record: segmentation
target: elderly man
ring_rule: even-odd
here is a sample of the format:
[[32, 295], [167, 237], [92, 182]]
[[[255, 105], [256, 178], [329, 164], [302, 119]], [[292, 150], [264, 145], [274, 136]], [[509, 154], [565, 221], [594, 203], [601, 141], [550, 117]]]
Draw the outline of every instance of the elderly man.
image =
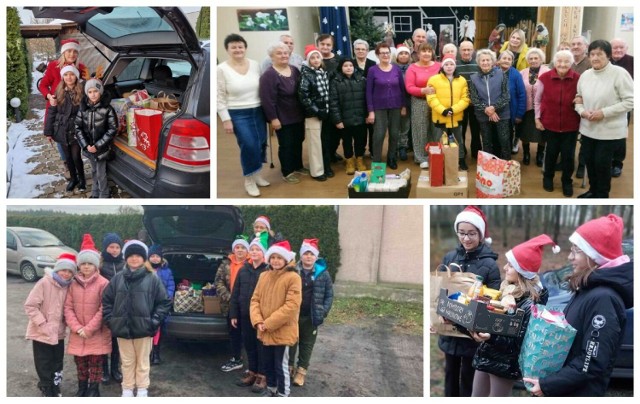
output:
[[[413, 33], [412, 40], [414, 48], [411, 55], [412, 62], [416, 63], [419, 59], [418, 49], [421, 44], [427, 42], [427, 34], [424, 29], [418, 28]], [[435, 53], [435, 48], [434, 51]]]
[[[456, 66], [458, 73], [464, 77], [470, 86], [470, 76], [478, 71], [478, 66], [475, 60], [474, 47], [472, 41], [464, 41], [459, 45]], [[466, 136], [467, 126], [470, 126], [471, 136], [471, 155], [473, 159], [477, 158], [477, 154], [482, 148], [479, 125], [471, 104], [464, 112], [463, 119], [461, 124], [462, 130], [463, 147], [465, 148], [465, 158], [467, 153], [466, 147], [464, 144]]]
[[[284, 43], [289, 48], [290, 52], [289, 64], [294, 66], [300, 69], [304, 60], [304, 59], [301, 55], [294, 53], [294, 40], [292, 36], [288, 34], [282, 34], [279, 38], [280, 42]], [[263, 61], [261, 65], [261, 72], [263, 72], [271, 66], [272, 62], [271, 58], [268, 55]]]
[[[610, 41], [612, 49], [612, 54], [611, 63], [624, 68], [630, 75], [633, 80], [634, 73], [633, 56], [627, 54], [628, 46], [625, 40], [621, 38], [615, 38]], [[623, 162], [626, 156], [626, 142], [614, 151], [612, 165], [612, 177], [619, 177], [622, 172]], [[630, 111], [627, 116], [628, 123], [631, 115]]]

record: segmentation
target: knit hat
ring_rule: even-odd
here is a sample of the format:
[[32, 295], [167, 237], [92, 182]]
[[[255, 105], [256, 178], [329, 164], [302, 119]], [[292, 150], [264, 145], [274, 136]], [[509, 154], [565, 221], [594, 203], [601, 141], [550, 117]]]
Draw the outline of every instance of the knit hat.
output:
[[66, 65], [60, 70], [60, 74], [61, 78], [64, 78], [64, 74], [69, 71], [73, 73], [78, 79], [80, 78], [80, 74], [78, 69], [72, 64], [68, 64], [70, 65]]
[[142, 242], [138, 240], [128, 240], [124, 245], [123, 249], [123, 253], [125, 260], [130, 256], [135, 254], [140, 256], [146, 261], [148, 258], [148, 249], [146, 245]]
[[272, 254], [277, 254], [283, 257], [287, 263], [293, 261], [295, 258], [295, 253], [291, 251], [291, 248], [289, 243], [286, 239], [277, 243], [274, 243], [268, 250], [264, 259], [268, 262]]
[[457, 233], [458, 229], [458, 224], [462, 222], [470, 223], [478, 229], [480, 233], [480, 240], [484, 239], [484, 242], [489, 245], [491, 244], [492, 240], [489, 236], [488, 227], [484, 213], [478, 208], [470, 205], [457, 215], [454, 225], [454, 229]]
[[569, 240], [583, 251], [589, 257], [595, 261], [598, 265], [602, 265], [623, 255], [622, 247], [623, 225], [623, 220], [619, 216], [612, 214], [607, 215], [607, 216], [592, 220], [578, 227], [574, 233], [570, 236]]
[[454, 55], [452, 54], [446, 54], [442, 57], [441, 64], [442, 65], [444, 65], [446, 61], [447, 62], [452, 62], [454, 65], [455, 67], [456, 63], [456, 60]]
[[88, 80], [87, 80], [85, 84], [84, 91], [87, 96], [88, 96], [88, 90], [92, 88], [96, 88], [99, 92], [101, 96], [104, 92], [104, 86], [101, 80], [100, 80], [96, 78], [92, 78]]
[[560, 252], [560, 249], [548, 235], [542, 234], [516, 246], [505, 254], [508, 262], [513, 266], [518, 273], [528, 280], [533, 279], [537, 274], [541, 266], [543, 254], [543, 247], [551, 244], [553, 253], [556, 254]]
[[122, 249], [123, 246], [123, 242], [120, 236], [116, 233], [106, 233], [104, 237], [102, 243], [102, 249], [105, 250], [110, 245], [115, 243], [119, 245]]
[[403, 43], [401, 44], [396, 45], [396, 58], [400, 53], [401, 52], [406, 52], [410, 54], [408, 55], [411, 55], [411, 51], [408, 46]]
[[305, 58], [307, 62], [308, 63], [310, 59], [310, 55], [315, 52], [317, 52], [320, 56], [322, 59], [322, 55], [316, 46], [312, 44], [310, 44], [305, 46]]
[[319, 241], [316, 237], [312, 239], [304, 239], [301, 246], [300, 252], [300, 256], [304, 255], [307, 252], [312, 252], [317, 258], [319, 255], [319, 249], [318, 245]]
[[63, 270], [70, 270], [74, 274], [77, 272], [76, 257], [73, 253], [63, 253], [59, 255], [59, 256], [54, 266], [53, 271], [54, 273]]
[[77, 265], [79, 266], [84, 263], [88, 263], [93, 264], [98, 269], [100, 265], [100, 252], [96, 249], [94, 241], [90, 233], [85, 233], [83, 236], [82, 245], [81, 243], [80, 251], [77, 256]]
[[267, 251], [267, 245], [263, 243], [263, 240], [259, 237], [257, 237], [253, 239], [249, 245], [249, 247], [256, 245], [257, 246], [261, 249], [264, 255], [266, 255]]
[[153, 244], [148, 250], [148, 256], [155, 255], [153, 254], [160, 256], [161, 259], [163, 256], [163, 250], [161, 245], [159, 244]]
[[67, 39], [61, 41], [61, 53], [63, 53], [67, 50], [71, 50], [69, 49], [75, 50], [79, 52], [80, 48], [80, 44], [78, 40], [74, 39]]
[[259, 217], [255, 219], [254, 224], [257, 222], [264, 224], [266, 226], [267, 230], [271, 230], [270, 223], [270, 219], [269, 217], [265, 215], [260, 215], [262, 216], [257, 216]]
[[232, 251], [234, 251], [236, 246], [238, 245], [242, 245], [248, 250], [249, 248], [249, 244], [247, 240], [246, 241], [246, 236], [242, 235], [238, 235], [240, 236], [236, 236], [236, 238], [233, 242], [232, 245]]

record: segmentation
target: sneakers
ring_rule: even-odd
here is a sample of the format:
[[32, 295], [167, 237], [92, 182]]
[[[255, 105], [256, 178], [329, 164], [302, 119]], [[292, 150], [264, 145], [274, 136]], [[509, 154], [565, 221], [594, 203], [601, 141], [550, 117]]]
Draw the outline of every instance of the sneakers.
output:
[[290, 174], [284, 177], [283, 178], [284, 181], [291, 184], [298, 184], [300, 181], [295, 175], [294, 173], [290, 173]]
[[519, 150], [519, 142], [518, 144], [517, 140], [513, 147], [511, 151], [512, 154], [517, 154]]
[[295, 173], [302, 175], [310, 175], [310, 170], [304, 167], [301, 168], [295, 171]]
[[255, 180], [253, 176], [247, 176], [249, 177], [245, 177], [244, 183], [245, 189], [248, 195], [254, 197], [258, 197], [260, 196], [260, 192], [256, 184]]
[[221, 366], [221, 370], [224, 372], [228, 372], [236, 370], [241, 369], [243, 368], [243, 364], [242, 360], [232, 357], [228, 362]]
[[254, 174], [253, 177], [257, 186], [262, 187], [266, 187], [270, 185], [270, 183], [266, 180], [258, 173], [256, 174]]
[[612, 167], [611, 174], [611, 176], [615, 178], [620, 177], [622, 172], [622, 168], [618, 167]]
[[429, 164], [428, 161], [427, 161], [420, 163], [420, 168], [423, 169], [427, 169], [429, 168]]

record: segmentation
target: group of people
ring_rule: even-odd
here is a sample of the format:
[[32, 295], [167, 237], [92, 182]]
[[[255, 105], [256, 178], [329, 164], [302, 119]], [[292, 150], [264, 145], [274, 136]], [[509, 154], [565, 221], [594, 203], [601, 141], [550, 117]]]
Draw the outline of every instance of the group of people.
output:
[[[363, 158], [367, 144], [373, 161], [386, 162], [389, 169], [397, 169], [397, 159], [408, 160], [407, 153], [412, 147], [415, 163], [424, 169], [429, 167], [425, 144], [438, 141], [443, 131], [452, 134], [460, 145], [464, 146], [467, 126], [471, 129], [471, 157], [475, 159], [480, 149], [507, 160], [522, 147], [524, 166], [531, 163], [530, 143], [537, 143], [535, 164], [543, 169], [542, 188], [552, 193], [555, 168], [561, 169], [563, 196], [573, 197], [574, 155], [578, 137], [582, 139], [577, 178], [583, 178], [586, 166], [591, 187], [580, 198], [608, 198], [612, 177], [620, 176], [626, 147], [629, 114], [633, 107], [633, 57], [626, 54], [626, 44], [622, 39], [587, 41], [582, 35], [559, 45], [551, 63], [547, 64], [543, 49], [527, 47], [525, 31], [516, 28], [498, 51], [487, 49], [475, 50], [471, 41], [445, 45], [439, 60], [423, 29], [415, 29], [412, 39], [413, 49], [404, 44], [393, 46], [387, 39], [375, 47], [375, 61], [368, 58], [369, 44], [361, 39], [354, 41], [354, 56], [337, 57], [333, 51], [333, 38], [327, 34], [320, 35], [315, 44], [306, 46], [304, 57], [293, 53], [293, 37], [285, 35], [267, 50], [271, 63], [263, 62], [262, 67], [246, 57], [247, 40], [236, 34], [229, 35], [224, 42], [230, 59], [218, 66], [218, 111], [227, 134], [235, 133], [238, 140], [247, 194], [260, 196], [258, 187], [270, 184], [260, 176], [267, 143], [267, 122], [277, 133], [279, 144], [278, 154], [284, 181], [298, 184], [300, 175], [310, 175], [313, 179], [324, 181], [334, 175], [331, 163], [342, 158], [335, 152], [342, 140], [347, 175], [366, 169]], [[309, 169], [302, 165], [302, 142], [307, 139]], [[459, 169], [468, 169], [465, 159], [468, 149], [460, 147]], [[388, 132], [387, 157], [381, 153]], [[253, 114], [250, 122], [240, 118], [241, 114]]]
[[[575, 340], [561, 369], [544, 377], [530, 375], [523, 380], [532, 385], [531, 394], [538, 396], [604, 396], [624, 332], [626, 321], [625, 309], [633, 307], [633, 261], [622, 252], [623, 221], [619, 216], [611, 214], [587, 222], [579, 226], [569, 238], [571, 249], [568, 259], [574, 269], [568, 279], [573, 296], [563, 311], [568, 323], [577, 330]], [[513, 295], [517, 308], [524, 310], [524, 320], [518, 334], [514, 337], [473, 332], [459, 326], [457, 328], [471, 338], [448, 336], [440, 336], [438, 344], [445, 356], [445, 396], [510, 396], [514, 383], [524, 378], [518, 361], [533, 304], [546, 304], [549, 294], [540, 281], [544, 245], [554, 246], [554, 253], [560, 250], [549, 236], [542, 234], [516, 246], [505, 253], [504, 280], [497, 265], [498, 255], [492, 251], [486, 217], [480, 209], [471, 205], [457, 215], [453, 226], [459, 241], [458, 247], [445, 255], [442, 262], [444, 266], [481, 276], [485, 286]], [[599, 346], [597, 354], [591, 355], [585, 348], [587, 341], [595, 342]]]
[[119, 128], [116, 113], [111, 104], [100, 77], [90, 77], [86, 66], [78, 61], [80, 45], [76, 39], [61, 40], [61, 55], [58, 60], [50, 62], [39, 84], [39, 90], [46, 99], [46, 106], [44, 122], [44, 134], [51, 143], [55, 142], [62, 160], [68, 172], [67, 192], [72, 192], [76, 187], [80, 191], [86, 191], [86, 182], [82, 155], [86, 156], [90, 162], [93, 183], [90, 198], [110, 198], [106, 174], [107, 162], [112, 155], [111, 146]]

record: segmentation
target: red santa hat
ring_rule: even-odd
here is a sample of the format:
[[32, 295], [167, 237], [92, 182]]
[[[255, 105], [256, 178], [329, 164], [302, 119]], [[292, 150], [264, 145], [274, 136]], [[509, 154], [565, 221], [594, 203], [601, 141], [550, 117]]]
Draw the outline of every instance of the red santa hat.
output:
[[60, 74], [61, 78], [64, 78], [64, 74], [67, 72], [72, 72], [79, 80], [80, 76], [80, 73], [78, 69], [72, 64], [68, 64], [70, 65], [66, 65], [60, 70]]
[[489, 236], [488, 226], [486, 220], [484, 213], [479, 208], [470, 205], [457, 215], [454, 225], [454, 229], [457, 233], [459, 223], [463, 222], [471, 224], [477, 228], [480, 233], [480, 240], [484, 239], [484, 242], [489, 245], [491, 244], [492, 240]]
[[67, 39], [61, 41], [61, 53], [63, 53], [67, 50], [75, 50], [79, 52], [80, 48], [80, 44], [78, 40], [74, 39]]
[[268, 262], [272, 254], [277, 254], [283, 257], [286, 262], [292, 262], [295, 258], [295, 253], [291, 251], [290, 243], [286, 240], [273, 244], [267, 251], [265, 259]]
[[319, 255], [319, 249], [318, 245], [319, 241], [316, 237], [312, 239], [304, 239], [301, 246], [300, 252], [300, 256], [304, 255], [307, 252], [312, 252], [317, 258]]
[[71, 253], [63, 253], [59, 255], [59, 256], [53, 268], [53, 272], [57, 272], [63, 270], [70, 270], [74, 275], [77, 271], [76, 256]]
[[322, 55], [321, 53], [315, 45], [311, 44], [305, 46], [305, 50], [304, 52], [307, 63], [309, 62], [311, 54], [315, 52], [317, 52], [320, 56], [322, 59]]
[[406, 52], [410, 54], [408, 55], [411, 55], [411, 51], [408, 46], [403, 43], [396, 45], [396, 55], [399, 55], [401, 51], [402, 52]]
[[592, 220], [578, 227], [574, 233], [570, 236], [569, 240], [583, 251], [589, 257], [595, 261], [598, 265], [602, 265], [623, 255], [622, 247], [623, 225], [623, 220], [619, 216], [612, 214], [607, 215], [607, 216]]
[[505, 254], [508, 261], [520, 275], [529, 280], [534, 278], [538, 273], [542, 262], [543, 252], [543, 247], [551, 244], [553, 253], [556, 254], [560, 252], [560, 249], [548, 235], [542, 234], [516, 246]]
[[265, 215], [260, 215], [262, 216], [257, 216], [259, 217], [255, 219], [254, 224], [257, 223], [261, 223], [265, 225], [267, 229], [267, 230], [271, 230], [270, 223], [270, 219], [269, 217]]
[[97, 249], [91, 234], [87, 233], [83, 235], [83, 240], [77, 258], [77, 262], [78, 266], [84, 263], [89, 263], [95, 265], [98, 269], [100, 265], [100, 253]]
[[442, 57], [441, 64], [442, 65], [444, 65], [446, 61], [447, 62], [452, 62], [454, 65], [455, 67], [456, 63], [456, 60], [454, 55], [452, 54], [446, 54]]

